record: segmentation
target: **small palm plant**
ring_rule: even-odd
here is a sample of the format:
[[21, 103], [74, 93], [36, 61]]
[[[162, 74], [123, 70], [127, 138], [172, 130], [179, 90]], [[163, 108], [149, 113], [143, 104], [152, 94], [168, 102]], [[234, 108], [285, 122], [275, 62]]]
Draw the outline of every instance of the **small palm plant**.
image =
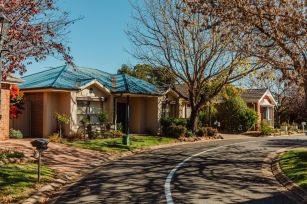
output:
[[102, 111], [98, 116], [98, 118], [100, 125], [101, 133], [102, 135], [102, 130], [103, 130], [108, 121], [108, 117], [107, 113]]
[[79, 122], [82, 124], [83, 128], [83, 135], [85, 139], [86, 137], [87, 131], [87, 127], [90, 123], [90, 120], [88, 118], [84, 118]]
[[60, 138], [62, 138], [63, 130], [64, 125], [65, 125], [69, 124], [70, 120], [70, 117], [69, 116], [65, 114], [55, 113], [55, 117], [58, 123], [59, 127], [59, 134]]

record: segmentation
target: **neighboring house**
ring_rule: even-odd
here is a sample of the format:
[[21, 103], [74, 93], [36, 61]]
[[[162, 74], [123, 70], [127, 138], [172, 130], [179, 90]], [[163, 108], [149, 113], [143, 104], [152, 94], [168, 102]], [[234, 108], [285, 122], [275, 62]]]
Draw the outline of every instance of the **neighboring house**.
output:
[[257, 112], [258, 116], [258, 120], [257, 129], [259, 130], [261, 127], [261, 123], [264, 122], [268, 124], [272, 127], [274, 127], [274, 109], [277, 104], [277, 103], [271, 93], [268, 89], [247, 89], [245, 90], [244, 90], [241, 96], [246, 103], [247, 103], [248, 107], [253, 109]]
[[[271, 126], [272, 127], [274, 127], [274, 109], [277, 104], [277, 103], [271, 93], [268, 89], [245, 89], [241, 95], [242, 99], [247, 103], [248, 107], [256, 111], [258, 115], [258, 122], [255, 128], [258, 131], [261, 127], [261, 123], [264, 122]], [[188, 110], [190, 115], [190, 110], [187, 99], [188, 97], [188, 93], [187, 88], [183, 85], [177, 85], [175, 88], [177, 92], [181, 95], [181, 100], [180, 100], [182, 104], [186, 104], [187, 108], [183, 108], [183, 109]], [[215, 100], [215, 103], [222, 103], [221, 99], [217, 99], [219, 100]]]
[[0, 140], [5, 140], [9, 138], [9, 121], [10, 99], [10, 91], [11, 85], [20, 83], [24, 82], [22, 80], [16, 77], [12, 76], [8, 76], [7, 79], [0, 84], [1, 94], [0, 116]]
[[154, 134], [158, 133], [160, 128], [159, 121], [162, 115], [174, 116], [180, 113], [174, 107], [173, 100], [179, 101], [177, 95], [169, 89], [165, 90], [159, 88], [145, 81], [123, 74], [119, 74], [113, 75], [96, 69], [76, 67], [66, 65], [60, 67], [54, 68], [24, 77], [25, 82], [18, 87], [24, 92], [24, 110], [18, 119], [11, 120], [11, 126], [15, 129], [21, 130], [25, 136], [38, 137], [46, 137], [57, 131], [57, 124], [54, 116], [56, 112], [70, 116], [70, 123], [65, 128], [64, 134], [67, 134], [78, 131], [79, 128], [83, 128], [80, 122], [83, 118], [88, 118], [93, 127], [99, 127], [98, 114], [103, 111], [108, 114], [109, 121], [115, 129], [120, 122], [125, 132], [140, 134]]

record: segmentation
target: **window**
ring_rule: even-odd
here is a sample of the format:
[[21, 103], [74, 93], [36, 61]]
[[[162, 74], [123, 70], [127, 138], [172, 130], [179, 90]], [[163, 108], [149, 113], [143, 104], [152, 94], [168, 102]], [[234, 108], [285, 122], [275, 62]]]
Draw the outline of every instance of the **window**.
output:
[[90, 124], [99, 124], [98, 116], [103, 110], [103, 103], [99, 101], [77, 101], [77, 119], [79, 124], [82, 119], [86, 119], [87, 118], [90, 122]]
[[268, 106], [266, 109], [266, 116], [267, 120], [271, 120], [270, 117], [270, 108]]
[[169, 116], [169, 111], [168, 104], [167, 103], [163, 103], [162, 106], [162, 117], [164, 118], [168, 118]]

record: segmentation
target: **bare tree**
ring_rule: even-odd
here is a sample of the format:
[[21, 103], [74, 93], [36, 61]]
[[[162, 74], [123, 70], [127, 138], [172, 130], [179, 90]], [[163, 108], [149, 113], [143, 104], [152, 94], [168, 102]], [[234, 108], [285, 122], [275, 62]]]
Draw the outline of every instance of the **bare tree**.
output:
[[212, 15], [219, 19], [217, 24], [222, 24], [228, 28], [232, 34], [237, 36], [237, 41], [236, 45], [240, 52], [248, 53], [275, 69], [280, 69], [285, 79], [290, 79], [298, 84], [299, 86], [304, 87], [305, 101], [305, 105], [307, 108], [307, 39], [306, 0], [256, 0], [252, 1], [248, 0], [221, 0], [217, 1], [207, 0], [184, 0], [189, 7], [191, 12], [203, 14], [204, 19]]
[[[188, 12], [182, 0], [145, 0], [142, 5], [133, 5], [135, 9], [135, 24], [126, 32], [134, 46], [133, 55], [146, 63], [150, 63], [156, 66], [166, 67], [172, 73], [176, 76], [178, 84], [183, 84], [187, 87], [189, 94], [188, 98], [192, 109], [190, 121], [188, 125], [191, 130], [196, 131], [199, 110], [211, 99], [219, 93], [224, 86], [240, 79], [251, 72], [263, 66], [257, 63], [246, 54], [232, 51], [233, 50], [230, 46], [232, 43], [232, 37], [226, 27], [220, 26], [213, 26], [218, 21], [213, 17], [204, 20], [200, 14]], [[173, 87], [180, 95], [182, 94]]]

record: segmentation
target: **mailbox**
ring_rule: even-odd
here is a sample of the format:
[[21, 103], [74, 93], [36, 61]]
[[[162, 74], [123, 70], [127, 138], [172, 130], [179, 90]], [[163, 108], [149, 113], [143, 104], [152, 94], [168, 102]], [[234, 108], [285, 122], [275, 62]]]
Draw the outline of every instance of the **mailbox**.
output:
[[32, 146], [36, 148], [35, 152], [35, 156], [37, 153], [38, 165], [38, 182], [40, 182], [40, 177], [41, 161], [41, 157], [44, 150], [45, 152], [48, 148], [48, 146], [49, 140], [45, 139], [36, 139], [32, 141], [31, 142]]
[[38, 151], [44, 151], [48, 149], [48, 146], [49, 140], [45, 139], [36, 139], [31, 142], [32, 146], [36, 148]]

